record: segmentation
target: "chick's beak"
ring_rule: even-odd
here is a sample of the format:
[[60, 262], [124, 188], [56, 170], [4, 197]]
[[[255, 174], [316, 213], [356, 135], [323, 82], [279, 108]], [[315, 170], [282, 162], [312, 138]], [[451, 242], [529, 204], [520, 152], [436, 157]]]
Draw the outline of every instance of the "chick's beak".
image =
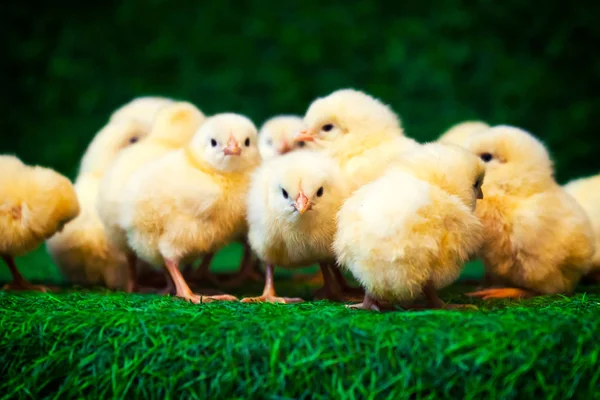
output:
[[282, 155], [288, 152], [292, 149], [290, 145], [289, 145], [287, 141], [283, 141], [282, 145], [278, 148], [278, 153]]
[[484, 198], [483, 192], [480, 186], [479, 188], [478, 186], [477, 191], [477, 199], [481, 200], [482, 199]]
[[302, 142], [311, 142], [315, 140], [313, 136], [309, 134], [307, 130], [303, 130], [299, 132], [294, 136], [294, 141], [295, 143]]
[[237, 156], [241, 155], [242, 150], [241, 149], [238, 143], [233, 137], [234, 136], [230, 136], [226, 146], [223, 151], [225, 155], [232, 155]]
[[309, 200], [305, 194], [304, 194], [301, 190], [296, 198], [296, 200], [294, 206], [297, 211], [301, 214], [311, 209], [311, 204]]

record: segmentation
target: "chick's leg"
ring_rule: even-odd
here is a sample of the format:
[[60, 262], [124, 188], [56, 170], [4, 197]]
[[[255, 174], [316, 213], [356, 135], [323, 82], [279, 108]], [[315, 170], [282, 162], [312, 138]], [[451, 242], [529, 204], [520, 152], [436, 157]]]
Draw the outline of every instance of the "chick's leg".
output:
[[331, 270], [331, 266], [326, 263], [319, 264], [322, 275], [324, 283], [324, 286], [318, 290], [314, 293], [315, 299], [328, 299], [334, 301], [343, 301], [344, 299], [340, 289], [337, 283]]
[[342, 293], [350, 296], [355, 295], [364, 295], [364, 290], [359, 287], [354, 287], [350, 286], [339, 268], [335, 265], [330, 265], [330, 269], [333, 273], [333, 275], [342, 291]]
[[229, 295], [203, 296], [193, 293], [179, 270], [179, 262], [165, 259], [165, 268], [174, 283], [176, 296], [193, 303], [208, 302], [216, 300], [233, 301], [237, 300], [236, 297]]
[[365, 292], [364, 298], [362, 302], [357, 304], [350, 305], [346, 305], [346, 308], [355, 309], [374, 311], [380, 311], [381, 306], [378, 301], [369, 294], [370, 293]]
[[481, 298], [482, 300], [497, 299], [524, 299], [534, 297], [538, 294], [533, 292], [521, 289], [515, 288], [494, 288], [490, 289], [486, 289], [468, 293], [464, 294], [467, 296]]
[[137, 256], [130, 252], [127, 256], [127, 262], [128, 270], [127, 281], [125, 287], [125, 293], [131, 293], [138, 291], [137, 278]]
[[438, 296], [433, 281], [429, 279], [423, 287], [422, 291], [427, 303], [427, 306], [432, 309], [458, 309], [462, 308], [467, 309], [477, 309], [477, 307], [473, 305], [465, 304], [448, 304], [442, 301]]
[[1, 256], [7, 265], [11, 273], [13, 280], [12, 282], [4, 286], [4, 290], [37, 291], [45, 292], [51, 290], [48, 287], [40, 285], [34, 285], [27, 281], [22, 275], [18, 269], [14, 261], [13, 257], [9, 256]]
[[257, 297], [245, 298], [241, 301], [246, 303], [255, 302], [268, 302], [283, 303], [287, 304], [292, 303], [299, 303], [304, 301], [300, 298], [277, 297], [274, 284], [274, 264], [265, 264], [265, 284], [262, 296]]

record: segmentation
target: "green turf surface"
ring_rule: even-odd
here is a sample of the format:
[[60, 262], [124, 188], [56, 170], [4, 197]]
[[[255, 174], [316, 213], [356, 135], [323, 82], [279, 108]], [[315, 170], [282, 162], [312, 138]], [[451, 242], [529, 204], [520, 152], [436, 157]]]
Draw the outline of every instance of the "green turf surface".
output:
[[[207, 399], [244, 398], [284, 399], [301, 398], [344, 398], [367, 399], [440, 398], [597, 398], [600, 394], [600, 371], [598, 367], [600, 320], [600, 288], [581, 287], [574, 297], [547, 297], [524, 301], [477, 302], [479, 311], [436, 311], [373, 313], [345, 309], [343, 305], [326, 302], [313, 302], [297, 305], [281, 305], [228, 303], [191, 305], [172, 298], [153, 295], [129, 295], [100, 290], [67, 290], [58, 294], [14, 293], [0, 292], [0, 398], [203, 398]], [[282, 279], [279, 291], [285, 295], [308, 295], [311, 290]], [[461, 293], [467, 288], [455, 286], [441, 294], [445, 301], [469, 302]], [[38, 254], [20, 262], [27, 267], [44, 258]], [[260, 286], [253, 286], [236, 293], [240, 295], [258, 294]], [[228, 261], [232, 256], [224, 253], [222, 261]]]

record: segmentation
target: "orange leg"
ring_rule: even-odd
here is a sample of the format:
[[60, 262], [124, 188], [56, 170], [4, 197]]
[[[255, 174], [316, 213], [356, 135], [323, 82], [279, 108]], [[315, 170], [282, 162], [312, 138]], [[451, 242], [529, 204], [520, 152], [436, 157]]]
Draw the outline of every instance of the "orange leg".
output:
[[274, 280], [274, 264], [265, 264], [265, 284], [262, 296], [256, 297], [245, 298], [241, 301], [246, 303], [255, 302], [260, 302], [283, 303], [287, 304], [292, 303], [298, 303], [303, 302], [303, 299], [299, 298], [278, 297], [276, 294]]
[[369, 294], [365, 293], [364, 299], [361, 303], [350, 305], [346, 305], [346, 307], [352, 309], [356, 309], [372, 311], [380, 311], [381, 306], [378, 301]]
[[29, 282], [22, 276], [15, 263], [13, 257], [9, 256], [2, 256], [10, 271], [14, 281], [4, 286], [4, 290], [23, 291], [37, 291], [46, 292], [50, 290], [48, 287], [40, 285], [34, 285]]
[[236, 297], [229, 295], [203, 296], [193, 293], [189, 287], [179, 269], [179, 262], [165, 259], [165, 263], [164, 266], [172, 281], [175, 287], [176, 296], [193, 303], [209, 302], [217, 300], [230, 301], [237, 301]]
[[497, 299], [523, 299], [530, 298], [536, 296], [536, 294], [530, 291], [525, 290], [516, 288], [493, 288], [491, 289], [486, 289], [468, 293], [464, 294], [467, 296], [481, 298], [482, 300]]

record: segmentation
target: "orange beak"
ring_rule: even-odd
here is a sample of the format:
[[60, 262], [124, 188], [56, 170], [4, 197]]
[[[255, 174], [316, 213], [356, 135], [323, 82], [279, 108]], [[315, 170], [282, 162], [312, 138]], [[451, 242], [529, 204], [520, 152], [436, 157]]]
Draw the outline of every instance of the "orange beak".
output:
[[225, 155], [232, 155], [237, 156], [241, 155], [242, 150], [237, 142], [233, 137], [234, 136], [230, 136], [227, 145], [223, 150]]
[[300, 142], [311, 142], [315, 140], [314, 136], [310, 135], [307, 130], [303, 130], [299, 132], [294, 136], [294, 141], [295, 143]]
[[288, 142], [284, 140], [281, 146], [277, 150], [279, 154], [284, 154], [288, 152], [292, 149]]
[[311, 204], [309, 200], [306, 196], [301, 190], [296, 198], [296, 200], [294, 206], [297, 211], [301, 214], [311, 209]]

